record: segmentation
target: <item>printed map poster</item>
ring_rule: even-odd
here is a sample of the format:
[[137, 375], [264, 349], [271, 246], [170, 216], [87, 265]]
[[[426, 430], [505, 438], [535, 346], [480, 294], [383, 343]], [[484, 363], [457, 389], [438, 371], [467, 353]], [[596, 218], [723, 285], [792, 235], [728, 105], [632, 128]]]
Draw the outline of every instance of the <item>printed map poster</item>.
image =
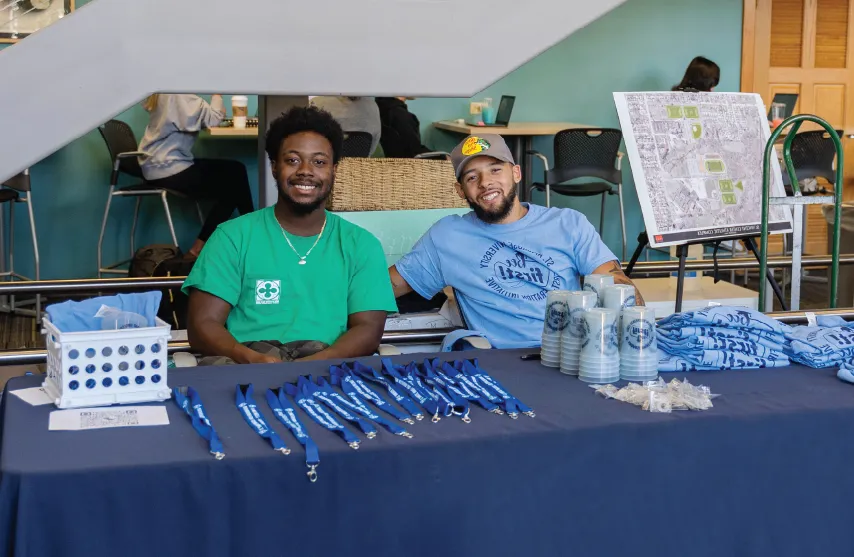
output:
[[[764, 153], [770, 131], [765, 108], [758, 94], [734, 93], [639, 92], [635, 93], [613, 93], [650, 243], [654, 247], [667, 246], [746, 235], [760, 235], [761, 224], [762, 174]], [[791, 231], [791, 209], [772, 205], [769, 220], [769, 232], [782, 233]], [[785, 196], [778, 158], [772, 156], [771, 197]]]

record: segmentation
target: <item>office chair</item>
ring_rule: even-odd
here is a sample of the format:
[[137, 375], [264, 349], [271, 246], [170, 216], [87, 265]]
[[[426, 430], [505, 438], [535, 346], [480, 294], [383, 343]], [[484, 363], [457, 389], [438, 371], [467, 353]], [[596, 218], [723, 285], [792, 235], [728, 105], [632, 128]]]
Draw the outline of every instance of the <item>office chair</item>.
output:
[[372, 155], [371, 146], [373, 140], [371, 134], [366, 132], [355, 131], [353, 132], [345, 132], [345, 136], [342, 153], [342, 157], [354, 157], [367, 158]]
[[[623, 155], [619, 150], [622, 139], [622, 133], [619, 129], [596, 128], [562, 130], [556, 134], [554, 140], [555, 166], [550, 169], [548, 160], [543, 154], [536, 151], [528, 151], [528, 154], [541, 158], [545, 169], [543, 183], [533, 183], [531, 188], [545, 191], [546, 199], [546, 206], [550, 207], [551, 193], [572, 197], [602, 196], [599, 232], [601, 237], [604, 224], [606, 195], [618, 195], [622, 238], [622, 260], [626, 260], [626, 230], [622, 186], [621, 161]], [[572, 183], [576, 180], [595, 179]]]

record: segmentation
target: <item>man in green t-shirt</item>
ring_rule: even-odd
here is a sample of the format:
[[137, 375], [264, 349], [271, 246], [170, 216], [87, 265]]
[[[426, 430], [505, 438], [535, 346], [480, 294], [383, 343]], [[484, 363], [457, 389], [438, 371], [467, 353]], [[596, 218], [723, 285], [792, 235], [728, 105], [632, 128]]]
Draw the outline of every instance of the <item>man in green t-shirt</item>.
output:
[[214, 363], [264, 363], [292, 359], [337, 359], [371, 355], [380, 343], [387, 313], [397, 311], [383, 251], [378, 239], [365, 230], [325, 210], [326, 201], [331, 192], [343, 142], [343, 130], [329, 113], [313, 107], [294, 107], [272, 123], [266, 137], [266, 148], [279, 191], [277, 204], [224, 223], [213, 233], [182, 288], [189, 296], [188, 331], [191, 346], [206, 356], [215, 356]]

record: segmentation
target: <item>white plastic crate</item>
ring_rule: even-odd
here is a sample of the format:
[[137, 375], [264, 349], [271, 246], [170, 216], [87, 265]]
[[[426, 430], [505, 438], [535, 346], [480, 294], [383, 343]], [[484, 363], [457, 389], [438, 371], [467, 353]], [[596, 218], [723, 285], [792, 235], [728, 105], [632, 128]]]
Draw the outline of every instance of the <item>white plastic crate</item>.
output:
[[170, 338], [170, 325], [158, 318], [155, 327], [64, 333], [59, 331], [46, 316], [43, 321], [47, 355], [47, 377], [42, 386], [60, 408], [102, 406], [116, 404], [137, 403], [168, 400], [171, 395], [167, 382], [167, 344]]

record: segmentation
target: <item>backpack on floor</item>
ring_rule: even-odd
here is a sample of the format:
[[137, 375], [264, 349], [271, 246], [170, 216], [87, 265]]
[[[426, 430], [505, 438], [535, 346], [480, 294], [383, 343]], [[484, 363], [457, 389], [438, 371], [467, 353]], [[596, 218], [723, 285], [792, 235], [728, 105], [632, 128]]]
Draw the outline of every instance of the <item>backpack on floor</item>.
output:
[[[171, 324], [173, 330], [185, 330], [187, 326], [187, 320], [189, 300], [188, 296], [183, 293], [180, 286], [164, 289], [158, 315], [163, 320]], [[153, 276], [158, 277], [165, 277], [178, 276], [183, 277], [188, 276], [193, 267], [196, 259], [185, 259], [182, 254], [160, 262], [156, 267]]]
[[[193, 266], [194, 260], [185, 260], [181, 251], [178, 247], [170, 244], [154, 244], [138, 249], [132, 258], [129, 270], [129, 277], [157, 277], [184, 276], [188, 275]], [[158, 312], [158, 317], [172, 326], [173, 330], [181, 330], [186, 329], [186, 325], [188, 306], [188, 297], [181, 292], [179, 285], [175, 287], [163, 289], [161, 302]]]

